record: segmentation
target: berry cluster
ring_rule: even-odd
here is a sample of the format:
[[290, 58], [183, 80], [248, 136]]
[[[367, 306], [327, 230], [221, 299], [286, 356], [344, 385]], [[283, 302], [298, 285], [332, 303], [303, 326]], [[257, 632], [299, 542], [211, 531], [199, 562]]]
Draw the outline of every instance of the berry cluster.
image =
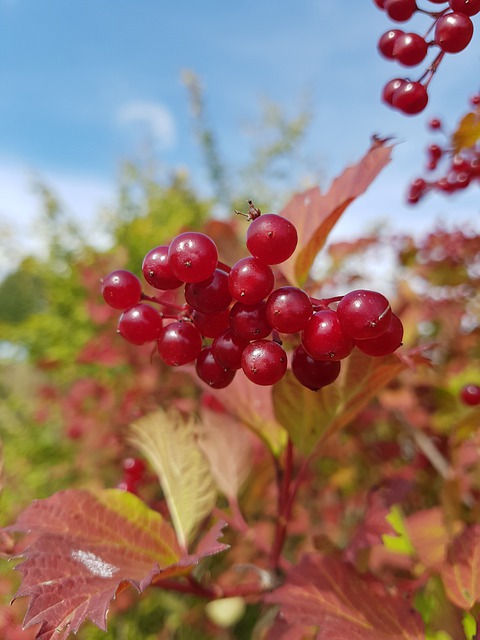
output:
[[[340, 361], [348, 356], [355, 346], [370, 356], [382, 356], [393, 352], [402, 344], [403, 330], [401, 320], [391, 311], [390, 302], [379, 292], [358, 289], [342, 296], [321, 300], [311, 297], [305, 290], [292, 286], [275, 286], [275, 266], [287, 260], [295, 250], [298, 238], [296, 228], [290, 221], [276, 214], [263, 214], [250, 202], [249, 212], [245, 216], [249, 223], [246, 235], [246, 246], [250, 254], [230, 267], [219, 261], [216, 243], [204, 233], [188, 231], [176, 236], [169, 245], [156, 247], [147, 253], [142, 264], [143, 277], [152, 287], [163, 292], [163, 296], [149, 296], [144, 293], [139, 278], [129, 271], [117, 270], [105, 277], [102, 284], [103, 297], [110, 306], [123, 311], [118, 322], [118, 332], [132, 344], [154, 343], [161, 360], [168, 365], [179, 366], [194, 362], [197, 376], [213, 388], [226, 388], [240, 368], [253, 383], [272, 386], [284, 376], [288, 362], [284, 341], [292, 348], [291, 368], [298, 381], [314, 391], [334, 381], [340, 373]], [[184, 304], [174, 304], [165, 298], [165, 292], [183, 288]], [[161, 305], [158, 311], [151, 303]]]
[[[383, 87], [382, 100], [390, 106], [408, 115], [417, 114], [424, 110], [428, 102], [428, 85], [446, 53], [457, 53], [465, 49], [471, 41], [474, 29], [471, 17], [480, 12], [480, 0], [448, 0], [448, 6], [437, 10], [432, 8], [423, 9], [417, 6], [416, 0], [374, 0], [375, 4], [387, 14], [391, 20], [402, 23], [407, 21], [416, 13], [423, 13], [433, 20], [424, 36], [397, 28], [391, 29], [381, 36], [378, 43], [378, 51], [386, 58], [407, 67], [416, 66], [425, 60], [429, 49], [434, 48], [437, 52], [436, 56], [418, 80], [411, 80], [407, 78], [393, 78]], [[431, 5], [447, 5], [447, 0], [428, 0]], [[433, 38], [429, 37], [433, 31]]]
[[[426, 168], [429, 173], [435, 172], [439, 167], [443, 168], [441, 174], [433, 179], [429, 179], [422, 177], [417, 178], [410, 183], [407, 198], [409, 204], [416, 204], [429, 192], [435, 191], [447, 194], [452, 194], [466, 188], [475, 181], [480, 181], [480, 148], [478, 144], [463, 149], [457, 152], [452, 148], [451, 140], [453, 136], [448, 136], [445, 145], [433, 143], [427, 147], [427, 159]], [[429, 121], [429, 129], [443, 133], [442, 123], [437, 117]], [[476, 117], [480, 119], [480, 93], [471, 97], [471, 102], [476, 110]]]

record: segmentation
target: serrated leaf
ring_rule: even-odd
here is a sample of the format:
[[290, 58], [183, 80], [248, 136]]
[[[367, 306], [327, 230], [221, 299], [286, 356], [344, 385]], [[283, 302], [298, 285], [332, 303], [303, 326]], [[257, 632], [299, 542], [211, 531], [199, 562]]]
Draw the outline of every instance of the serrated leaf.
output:
[[409, 538], [418, 558], [423, 565], [429, 569], [436, 569], [443, 564], [445, 557], [447, 546], [451, 538], [451, 534], [447, 528], [445, 521], [445, 514], [443, 510], [437, 506], [433, 508], [419, 511], [409, 516], [405, 521], [405, 528], [408, 533]]
[[188, 555], [179, 546], [174, 531], [159, 513], [150, 509], [133, 494], [114, 489], [94, 493], [83, 490], [65, 490], [46, 499], [35, 501], [21, 513], [16, 523], [6, 530], [28, 533], [30, 545], [21, 553], [25, 560], [16, 567], [23, 575], [22, 583], [15, 597], [29, 596], [30, 601], [24, 622], [25, 627], [41, 623], [36, 640], [65, 640], [70, 633], [76, 633], [83, 622], [88, 619], [105, 631], [109, 605], [120, 587], [129, 583], [141, 592], [152, 583], [188, 573], [201, 558], [220, 552], [227, 547], [217, 541], [224, 523], [218, 523], [196, 554]]
[[320, 440], [322, 441], [350, 423], [377, 393], [402, 371], [407, 368], [406, 362], [395, 355], [379, 358], [372, 358], [355, 349], [349, 357], [343, 362], [340, 377], [336, 382], [323, 388], [314, 393], [302, 386], [290, 372], [272, 388], [272, 396], [276, 418], [288, 432], [293, 442], [304, 454], [308, 454]]
[[452, 134], [451, 139], [452, 146], [454, 153], [458, 153], [475, 145], [480, 138], [480, 114], [477, 112], [472, 112], [467, 114], [463, 117], [454, 133]]
[[279, 605], [282, 616], [289, 624], [318, 626], [317, 640], [413, 640], [424, 640], [424, 626], [420, 616], [400, 594], [391, 595], [384, 584], [368, 574], [359, 574], [350, 566], [339, 559], [332, 557], [323, 557], [318, 554], [311, 554], [304, 557], [299, 564], [289, 572], [284, 585], [265, 597], [267, 602]]
[[252, 466], [252, 456], [251, 435], [247, 429], [232, 416], [226, 413], [221, 413], [203, 408], [201, 414], [201, 420], [196, 426], [196, 432], [198, 444], [209, 462], [211, 473], [219, 489], [230, 499], [235, 499]]
[[339, 176], [334, 180], [327, 193], [321, 194], [320, 189], [316, 187], [295, 195], [279, 214], [289, 220], [296, 226], [298, 234], [298, 244], [293, 256], [279, 267], [282, 272], [292, 284], [302, 285], [307, 278], [310, 269], [318, 253], [324, 245], [332, 229], [348, 206], [359, 196], [365, 192], [368, 187], [382, 169], [389, 163], [392, 147], [376, 140], [358, 163], [349, 167]]
[[179, 543], [183, 549], [187, 549], [188, 544], [198, 525], [212, 510], [216, 501], [217, 493], [208, 462], [198, 446], [195, 433], [195, 423], [193, 419], [185, 420], [177, 413], [159, 410], [135, 422], [130, 429], [132, 444], [144, 454], [157, 474], [162, 487]]
[[457, 606], [465, 611], [469, 611], [476, 602], [480, 602], [480, 525], [476, 524], [466, 528], [461, 534], [456, 537], [447, 550], [447, 559], [441, 570], [441, 576], [448, 598]]

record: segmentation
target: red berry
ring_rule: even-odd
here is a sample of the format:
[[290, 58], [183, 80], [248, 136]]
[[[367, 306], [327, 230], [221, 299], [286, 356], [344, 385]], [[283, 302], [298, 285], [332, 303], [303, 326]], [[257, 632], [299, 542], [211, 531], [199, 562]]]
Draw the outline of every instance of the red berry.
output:
[[440, 119], [436, 118], [432, 118], [429, 122], [428, 124], [429, 128], [433, 130], [437, 130], [441, 128], [442, 127], [442, 123]]
[[125, 270], [116, 270], [107, 275], [102, 281], [102, 294], [105, 301], [109, 306], [119, 310], [125, 310], [140, 302], [142, 294], [142, 286], [140, 281], [136, 275], [129, 271]]
[[472, 16], [478, 14], [480, 11], [480, 0], [449, 0], [449, 4], [451, 8], [454, 12], [462, 13], [468, 16]]
[[131, 457], [124, 459], [122, 465], [124, 473], [124, 477], [133, 481], [134, 482], [139, 482], [143, 479], [145, 472], [145, 462], [139, 458]]
[[232, 300], [229, 290], [228, 275], [225, 271], [217, 268], [210, 277], [203, 281], [199, 282], [193, 282], [185, 284], [185, 300], [192, 308], [205, 314], [219, 313], [228, 307]]
[[392, 313], [390, 323], [388, 328], [383, 334], [376, 338], [356, 341], [356, 345], [359, 350], [368, 355], [378, 357], [384, 356], [392, 353], [401, 346], [403, 338], [403, 326], [398, 316]]
[[309, 356], [301, 344], [293, 351], [291, 363], [292, 372], [302, 385], [314, 391], [318, 391], [321, 388], [330, 384], [336, 380], [340, 372], [341, 365], [340, 361], [322, 361], [316, 360]]
[[382, 94], [382, 99], [387, 105], [393, 106], [393, 97], [396, 91], [401, 87], [406, 84], [407, 84], [407, 80], [399, 78], [395, 78], [387, 82], [383, 89]]
[[277, 342], [266, 340], [258, 340], [247, 345], [242, 354], [242, 368], [246, 376], [253, 382], [259, 385], [266, 386], [272, 385], [279, 381], [284, 375], [287, 367], [287, 356], [284, 350]]
[[396, 38], [393, 49], [393, 55], [397, 61], [406, 66], [414, 66], [423, 61], [427, 54], [428, 46], [423, 37], [415, 33], [406, 33]]
[[160, 315], [152, 306], [145, 304], [138, 304], [124, 311], [119, 319], [118, 326], [118, 330], [124, 339], [133, 344], [138, 345], [154, 341], [159, 335], [162, 329], [162, 320]]
[[226, 369], [219, 364], [215, 359], [210, 348], [204, 348], [201, 352], [197, 359], [195, 367], [198, 377], [211, 387], [217, 389], [224, 388], [230, 384], [235, 376], [236, 371]]
[[157, 341], [158, 349], [160, 356], [165, 363], [171, 366], [180, 366], [193, 361], [199, 356], [202, 348], [202, 337], [197, 328], [188, 322], [175, 321], [165, 326]]
[[385, 58], [390, 59], [394, 59], [394, 47], [397, 40], [400, 36], [404, 35], [404, 31], [397, 29], [391, 29], [382, 35], [379, 40], [377, 46], [378, 50]]
[[217, 266], [218, 260], [218, 251], [214, 241], [208, 236], [202, 233], [190, 231], [181, 234], [174, 238], [170, 244], [168, 252], [168, 257], [169, 265], [174, 275], [184, 282], [200, 282], [210, 277]]
[[445, 53], [456, 53], [461, 51], [466, 48], [473, 36], [473, 24], [469, 17], [462, 13], [450, 13], [438, 18], [435, 29], [435, 41]]
[[361, 340], [377, 337], [386, 331], [389, 326], [392, 313], [389, 302], [385, 296], [378, 292], [374, 291], [360, 289], [349, 292], [340, 301], [337, 308], [337, 314], [344, 331], [355, 340]]
[[223, 368], [234, 370], [241, 368], [241, 358], [243, 350], [249, 343], [249, 341], [237, 335], [233, 330], [229, 329], [219, 336], [214, 340], [211, 347], [214, 358]]
[[225, 332], [229, 327], [229, 322], [230, 310], [226, 309], [218, 313], [210, 314], [203, 313], [199, 311], [194, 310], [191, 317], [194, 325], [205, 338], [215, 338]]
[[169, 265], [168, 258], [168, 246], [158, 246], [149, 251], [144, 258], [142, 265], [142, 270], [145, 280], [152, 286], [161, 290], [169, 290], [176, 289], [184, 283], [174, 275]]
[[475, 384], [467, 384], [461, 389], [460, 394], [460, 398], [463, 403], [472, 406], [476, 406], [480, 404], [480, 386]]
[[246, 245], [251, 254], [266, 264], [271, 265], [279, 264], [287, 260], [293, 253], [297, 245], [298, 237], [295, 226], [288, 220], [276, 214], [262, 214], [251, 222], [248, 228], [246, 236]]
[[428, 102], [428, 94], [426, 88], [419, 82], [406, 82], [399, 87], [394, 93], [392, 97], [392, 105], [407, 115], [414, 115], [424, 110]]
[[248, 257], [240, 260], [232, 267], [228, 277], [228, 285], [231, 296], [246, 305], [252, 305], [258, 303], [269, 295], [273, 288], [275, 280], [271, 267], [254, 257]]
[[305, 350], [311, 357], [317, 360], [340, 360], [347, 357], [351, 352], [354, 346], [354, 341], [345, 331], [342, 326], [336, 312], [329, 309], [317, 311], [306, 324], [302, 332], [302, 343]]
[[239, 302], [235, 303], [230, 311], [230, 326], [235, 333], [249, 341], [261, 339], [267, 337], [271, 332], [272, 328], [268, 321], [266, 310], [266, 305], [263, 300], [255, 305], [245, 305]]
[[415, 12], [417, 8], [415, 0], [385, 0], [384, 5], [385, 10], [391, 19], [397, 21], [401, 22], [409, 20]]
[[269, 323], [273, 328], [282, 333], [295, 333], [302, 330], [309, 319], [312, 315], [313, 311], [312, 304], [308, 295], [302, 290], [298, 288], [290, 286], [285, 286], [277, 289], [271, 293], [266, 303], [266, 310]]

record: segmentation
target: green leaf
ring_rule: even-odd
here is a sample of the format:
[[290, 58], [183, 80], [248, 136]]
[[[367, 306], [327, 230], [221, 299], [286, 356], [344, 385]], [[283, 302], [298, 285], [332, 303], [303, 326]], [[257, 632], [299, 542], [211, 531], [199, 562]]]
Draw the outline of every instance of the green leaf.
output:
[[184, 420], [178, 413], [159, 410], [135, 422], [131, 427], [131, 441], [146, 457], [157, 474], [162, 487], [179, 543], [185, 549], [200, 522], [210, 513], [216, 503], [217, 493], [208, 462], [198, 445], [195, 434], [195, 423], [193, 419]]
[[415, 550], [409, 537], [404, 518], [401, 508], [397, 505], [394, 505], [386, 519], [392, 527], [396, 534], [396, 536], [383, 534], [382, 540], [385, 547], [390, 551], [404, 555], [410, 556], [414, 555]]
[[272, 396], [276, 418], [288, 432], [295, 445], [305, 454], [309, 454], [316, 445], [350, 423], [377, 393], [402, 371], [407, 367], [406, 361], [395, 355], [378, 358], [370, 357], [355, 349], [343, 363], [339, 379], [334, 383], [314, 392], [303, 387], [290, 372], [278, 383], [273, 387]]

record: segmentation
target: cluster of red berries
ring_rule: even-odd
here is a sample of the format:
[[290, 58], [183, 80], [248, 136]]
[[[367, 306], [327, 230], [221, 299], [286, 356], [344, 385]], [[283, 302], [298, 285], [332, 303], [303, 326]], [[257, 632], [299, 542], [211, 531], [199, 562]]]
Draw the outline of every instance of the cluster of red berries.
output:
[[[284, 376], [288, 363], [284, 340], [292, 345], [291, 370], [304, 386], [316, 390], [334, 381], [340, 373], [340, 361], [348, 356], [355, 346], [371, 356], [382, 356], [393, 352], [402, 344], [403, 324], [392, 311], [388, 301], [379, 291], [357, 290], [342, 296], [321, 300], [311, 297], [302, 289], [292, 286], [275, 287], [274, 266], [286, 261], [295, 251], [298, 239], [296, 228], [290, 221], [276, 214], [263, 214], [250, 202], [246, 243], [250, 256], [241, 259], [231, 267], [219, 262], [216, 243], [204, 233], [188, 231], [177, 236], [167, 245], [156, 247], [147, 253], [142, 264], [143, 276], [150, 285], [163, 292], [183, 288], [184, 304], [173, 304], [161, 296], [149, 296], [142, 292], [142, 284], [134, 273], [123, 270], [114, 271], [103, 279], [102, 295], [109, 305], [122, 311], [117, 331], [132, 344], [154, 343], [161, 360], [168, 365], [179, 366], [194, 362], [197, 376], [213, 388], [224, 388], [231, 382], [240, 368], [253, 383], [272, 386]], [[161, 305], [158, 311], [151, 303]]]
[[[407, 78], [393, 78], [383, 88], [382, 99], [388, 105], [408, 115], [417, 114], [424, 110], [428, 102], [428, 86], [441, 61], [446, 53], [457, 53], [465, 49], [471, 41], [474, 29], [471, 17], [480, 12], [480, 0], [448, 0], [449, 6], [435, 11], [418, 7], [415, 0], [374, 0], [375, 4], [381, 9], [395, 22], [406, 22], [416, 13], [425, 14], [432, 18], [432, 23], [423, 36], [413, 32], [406, 32], [401, 29], [391, 29], [381, 36], [378, 43], [378, 50], [385, 58], [393, 60], [406, 67], [416, 66], [424, 61], [430, 48], [434, 48], [438, 51], [436, 57], [418, 80], [413, 81]], [[447, 5], [447, 0], [428, 0], [430, 4]], [[433, 38], [429, 39], [432, 31]]]
[[[480, 148], [477, 144], [455, 153], [450, 144], [451, 136], [447, 136], [447, 143], [443, 146], [436, 143], [430, 144], [427, 148], [427, 159], [426, 168], [429, 173], [435, 172], [441, 165], [442, 171], [440, 175], [430, 180], [423, 177], [416, 178], [409, 186], [407, 198], [409, 204], [416, 204], [429, 192], [435, 191], [446, 194], [452, 194], [466, 188], [475, 181], [480, 181]], [[429, 129], [443, 133], [442, 123], [437, 117], [429, 121]], [[477, 110], [477, 117], [480, 118], [480, 94], [472, 97], [471, 102]]]

